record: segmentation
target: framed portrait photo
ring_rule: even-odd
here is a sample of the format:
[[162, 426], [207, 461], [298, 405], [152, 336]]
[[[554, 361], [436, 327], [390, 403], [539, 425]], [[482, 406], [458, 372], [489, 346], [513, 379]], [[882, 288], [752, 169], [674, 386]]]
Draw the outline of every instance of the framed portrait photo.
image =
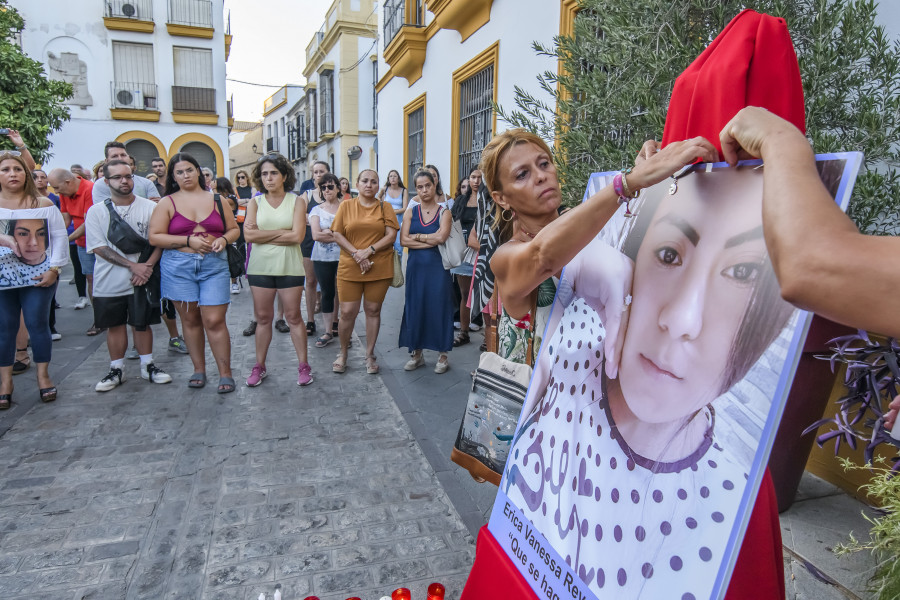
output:
[[34, 285], [50, 267], [50, 213], [55, 207], [16, 211], [16, 218], [0, 218], [0, 289], [9, 289]]
[[[705, 600], [724, 597], [782, 415], [812, 315], [784, 302], [764, 244], [762, 216], [764, 164], [747, 160], [732, 168], [724, 163], [694, 165], [687, 173], [644, 190], [631, 204], [629, 217], [623, 205], [598, 236], [564, 268], [488, 528], [533, 590], [540, 598]], [[859, 153], [817, 155], [817, 165], [822, 181], [841, 208], [846, 209], [862, 157]], [[585, 198], [607, 185], [615, 173], [593, 174]], [[784, 190], [783, 202], [791, 202], [791, 190]]]

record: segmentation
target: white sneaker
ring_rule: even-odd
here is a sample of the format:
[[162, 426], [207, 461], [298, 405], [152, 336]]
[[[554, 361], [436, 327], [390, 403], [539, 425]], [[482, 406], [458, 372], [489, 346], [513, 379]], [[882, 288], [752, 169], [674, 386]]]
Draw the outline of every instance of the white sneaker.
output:
[[168, 383], [172, 381], [172, 377], [157, 367], [152, 363], [148, 363], [145, 365], [141, 365], [140, 373], [142, 378], [150, 381], [154, 383], [163, 384]]
[[84, 297], [80, 297], [74, 306], [74, 309], [76, 310], [85, 309], [88, 304], [88, 298]]
[[231, 294], [239, 294], [240, 292], [240, 288], [239, 284], [236, 282], [231, 284]]
[[104, 392], [112, 390], [122, 384], [125, 378], [124, 377], [122, 369], [118, 368], [111, 368], [108, 374], [95, 385], [95, 390], [99, 392]]
[[51, 332], [51, 340], [53, 341], [57, 341], [61, 340], [62, 337], [60, 333], [53, 331], [55, 332]]
[[477, 332], [482, 328], [478, 325], [470, 322], [469, 327], [469, 331], [473, 332]]
[[449, 368], [449, 361], [447, 357], [443, 355], [436, 364], [434, 370], [435, 374], [441, 374], [446, 373]]

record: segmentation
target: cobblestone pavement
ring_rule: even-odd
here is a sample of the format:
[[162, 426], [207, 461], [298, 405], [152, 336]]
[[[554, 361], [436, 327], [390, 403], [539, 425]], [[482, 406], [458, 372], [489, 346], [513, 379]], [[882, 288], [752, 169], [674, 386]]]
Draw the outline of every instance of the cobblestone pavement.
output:
[[275, 333], [264, 384], [251, 390], [242, 384], [255, 360], [253, 339], [240, 336], [251, 309], [247, 290], [237, 296], [228, 316], [237, 391], [227, 396], [215, 394], [215, 362], [208, 356], [209, 386], [193, 391], [185, 386], [192, 369], [188, 357], [165, 352], [164, 328], [156, 327], [155, 362], [176, 379], [169, 385], [154, 385], [138, 378], [138, 361], [126, 361], [126, 384], [102, 395], [92, 388], [109, 368], [104, 340], [84, 337], [90, 311], [72, 311], [73, 287], [60, 285], [59, 328], [65, 339], [55, 344], [54, 372], [61, 398], [48, 406], [26, 399], [35, 396], [33, 371], [16, 377], [15, 408], [0, 417], [2, 479], [0, 487], [0, 597], [56, 599], [255, 599], [281, 585], [284, 600], [301, 599], [310, 594], [333, 600], [355, 596], [375, 600], [403, 584], [421, 598], [430, 581], [443, 581], [451, 598], [458, 597], [474, 556], [474, 542], [380, 377], [365, 375], [361, 343], [354, 343], [347, 373], [339, 377], [329, 369], [338, 347], [309, 348], [315, 382], [307, 388], [296, 387], [296, 358], [287, 335]]

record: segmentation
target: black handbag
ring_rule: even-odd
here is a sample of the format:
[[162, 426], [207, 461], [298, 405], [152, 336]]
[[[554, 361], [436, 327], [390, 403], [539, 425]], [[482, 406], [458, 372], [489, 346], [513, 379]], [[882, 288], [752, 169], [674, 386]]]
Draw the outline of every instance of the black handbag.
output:
[[[107, 199], [104, 203], [109, 212], [109, 224], [107, 232], [107, 240], [122, 252], [126, 254], [140, 254], [137, 262], [144, 263], [148, 261], [155, 249], [149, 242], [138, 234], [118, 213], [114, 208], [111, 200]], [[141, 322], [159, 322], [152, 319], [159, 312], [161, 296], [160, 288], [161, 284], [160, 267], [156, 263], [150, 276], [145, 284], [140, 286], [134, 286], [135, 304], [134, 309], [136, 314], [132, 316]]]
[[[239, 249], [233, 243], [226, 243], [225, 249], [231, 278], [235, 279], [244, 275], [246, 271], [244, 259]], [[227, 226], [224, 217], [222, 202], [219, 194], [215, 194], [214, 199], [218, 209], [223, 225], [223, 231], [227, 231]]]

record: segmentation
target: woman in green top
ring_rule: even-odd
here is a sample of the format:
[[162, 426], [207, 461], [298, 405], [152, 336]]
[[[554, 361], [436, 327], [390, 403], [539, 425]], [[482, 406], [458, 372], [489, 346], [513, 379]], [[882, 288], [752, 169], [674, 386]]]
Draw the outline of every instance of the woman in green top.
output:
[[247, 386], [254, 387], [260, 385], [267, 374], [265, 363], [272, 336], [273, 305], [276, 293], [284, 307], [284, 316], [290, 327], [290, 333], [298, 358], [298, 386], [312, 383], [311, 370], [307, 360], [307, 335], [300, 312], [300, 307], [305, 276], [300, 244], [306, 233], [306, 207], [304, 201], [291, 192], [296, 182], [296, 176], [288, 160], [280, 154], [270, 154], [261, 158], [253, 170], [252, 177], [255, 187], [266, 192], [249, 200], [244, 228], [244, 238], [252, 244], [247, 271], [247, 276], [253, 299], [257, 328], [255, 341], [257, 362], [247, 380]]

